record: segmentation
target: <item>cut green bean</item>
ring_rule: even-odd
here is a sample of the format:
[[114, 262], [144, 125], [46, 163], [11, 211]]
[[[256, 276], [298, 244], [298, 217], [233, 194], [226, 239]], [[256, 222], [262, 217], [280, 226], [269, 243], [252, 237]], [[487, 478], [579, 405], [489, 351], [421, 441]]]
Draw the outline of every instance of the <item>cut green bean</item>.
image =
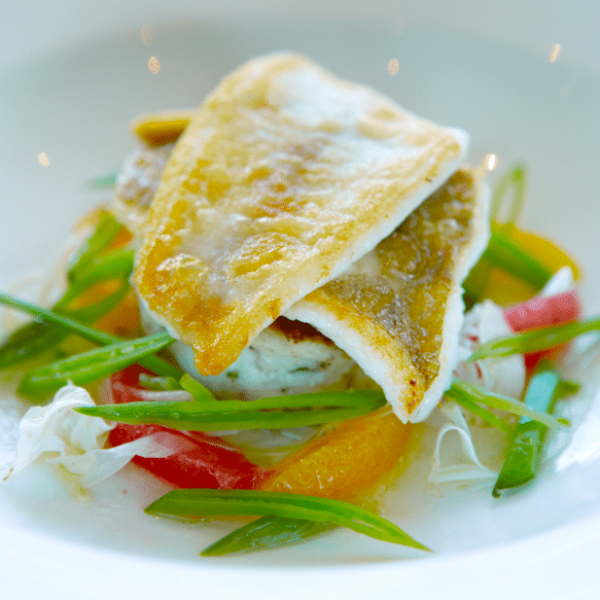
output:
[[110, 212], [104, 210], [101, 213], [97, 224], [94, 231], [78, 250], [70, 259], [67, 275], [69, 280], [76, 279], [79, 274], [84, 270], [90, 262], [109, 246], [123, 228]]
[[315, 537], [336, 528], [337, 525], [323, 522], [270, 516], [265, 516], [241, 527], [204, 549], [200, 554], [204, 557], [220, 556], [233, 554], [248, 553], [261, 550], [272, 549], [299, 543]]
[[196, 401], [214, 401], [215, 399], [214, 395], [204, 386], [188, 374], [184, 374], [180, 379], [179, 383], [181, 387], [190, 393]]
[[172, 391], [181, 390], [182, 388], [177, 379], [173, 377], [157, 376], [152, 376], [142, 372], [139, 375], [139, 385], [144, 388], [153, 391]]
[[565, 419], [557, 419], [543, 412], [538, 411], [531, 407], [521, 402], [510, 397], [495, 393], [465, 381], [459, 380], [455, 378], [450, 389], [450, 393], [455, 397], [465, 397], [472, 402], [485, 405], [489, 407], [511, 413], [520, 416], [524, 416], [537, 421], [552, 429], [563, 429], [569, 426], [569, 422]]
[[269, 515], [278, 517], [307, 520], [343, 526], [376, 539], [430, 552], [428, 548], [414, 539], [393, 523], [358, 506], [342, 501], [289, 493], [269, 492], [253, 490], [227, 490], [179, 489], [168, 493], [147, 507], [145, 512], [153, 515], [192, 518], [204, 515]]
[[5, 339], [0, 347], [0, 370], [5, 370], [19, 364], [33, 359], [54, 348], [65, 338], [68, 333], [66, 330], [44, 321], [35, 320], [22, 327], [18, 328]]
[[[501, 471], [491, 494], [498, 499], [501, 490], [518, 487], [532, 480], [538, 471], [542, 446], [547, 430], [546, 426], [538, 421], [534, 421], [527, 417], [522, 417], [514, 430]], [[541, 412], [551, 413], [555, 403], [560, 384], [560, 378], [548, 362], [542, 362], [536, 370], [528, 386], [525, 398], [525, 404], [534, 409]]]
[[515, 354], [526, 354], [552, 348], [566, 343], [578, 336], [596, 330], [600, 330], [600, 316], [584, 320], [532, 330], [517, 334], [493, 339], [479, 347], [469, 358], [468, 363], [479, 359], [503, 357]]
[[70, 280], [70, 285], [64, 297], [59, 301], [62, 306], [67, 306], [72, 300], [76, 299], [96, 283], [118, 279], [128, 279], [133, 270], [134, 258], [135, 251], [131, 249], [118, 249], [104, 254], [91, 260], [86, 264], [85, 269], [78, 270], [77, 274]]
[[470, 398], [467, 394], [462, 393], [458, 393], [456, 387], [452, 387], [444, 393], [448, 399], [454, 400], [458, 404], [480, 418], [485, 422], [494, 427], [499, 429], [507, 434], [512, 434], [512, 428], [509, 423], [499, 417], [486, 408], [480, 406]]
[[[71, 317], [78, 322], [89, 323], [95, 321], [117, 306], [130, 290], [128, 279], [133, 267], [133, 251], [117, 251], [99, 259], [91, 260], [75, 281], [71, 283], [63, 296], [53, 307], [53, 312]], [[34, 322], [25, 325], [15, 331], [0, 346], [0, 369], [5, 369], [35, 358], [41, 354], [54, 348], [68, 335], [68, 331], [51, 324]], [[96, 282], [114, 280], [120, 284], [117, 289], [91, 305], [71, 309], [69, 305], [83, 294]]]
[[200, 431], [216, 431], [250, 429], [274, 429], [315, 425], [345, 420], [370, 413], [385, 404], [385, 397], [380, 390], [352, 390], [339, 392], [328, 392], [245, 401], [228, 400], [205, 402], [135, 402], [123, 404], [112, 404], [76, 409], [82, 414], [130, 424], [156, 424], [179, 430]]
[[26, 396], [32, 396], [54, 392], [69, 382], [80, 385], [101, 379], [121, 370], [145, 357], [166, 347], [174, 341], [165, 331], [147, 337], [134, 340], [125, 340], [60, 360], [30, 372], [26, 374], [21, 382], [19, 392]]
[[[105, 346], [123, 341], [120, 337], [89, 327], [68, 317], [63, 316], [51, 310], [42, 308], [6, 295], [0, 293], [0, 303], [15, 309], [26, 312], [37, 318], [42, 319], [49, 323], [58, 325], [65, 330], [76, 334], [98, 345]], [[154, 356], [147, 356], [136, 362], [161, 376], [173, 377], [178, 380], [182, 376], [182, 372], [158, 357]]]
[[502, 229], [494, 228], [488, 246], [482, 255], [482, 259], [488, 261], [493, 265], [499, 267], [520, 279], [529, 283], [537, 290], [541, 289], [553, 275], [552, 271], [522, 246], [516, 242]]

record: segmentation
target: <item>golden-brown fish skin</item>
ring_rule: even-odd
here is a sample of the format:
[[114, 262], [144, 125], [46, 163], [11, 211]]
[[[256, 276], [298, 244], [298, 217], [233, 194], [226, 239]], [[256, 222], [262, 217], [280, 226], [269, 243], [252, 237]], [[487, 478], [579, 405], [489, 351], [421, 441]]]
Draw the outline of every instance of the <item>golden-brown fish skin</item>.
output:
[[450, 381], [456, 361], [456, 349], [463, 311], [461, 283], [487, 243], [489, 234], [487, 213], [488, 195], [472, 169], [461, 168], [447, 183], [424, 202], [389, 236], [378, 245], [368, 266], [363, 268], [364, 259], [356, 263], [352, 272], [343, 274], [307, 296], [286, 312], [286, 316], [309, 323], [329, 337], [355, 360], [384, 390], [388, 400], [401, 420], [422, 420], [440, 400]]
[[138, 292], [152, 310], [167, 322], [182, 340], [194, 348], [197, 370], [204, 375], [217, 374], [231, 364], [258, 333], [300, 298], [348, 269], [351, 263], [372, 249], [458, 167], [466, 149], [466, 134], [439, 127], [403, 111], [387, 99], [363, 87], [341, 82], [303, 56], [283, 53], [250, 61], [224, 80], [199, 109], [181, 137], [166, 166], [150, 212], [145, 239], [137, 258], [134, 279]]

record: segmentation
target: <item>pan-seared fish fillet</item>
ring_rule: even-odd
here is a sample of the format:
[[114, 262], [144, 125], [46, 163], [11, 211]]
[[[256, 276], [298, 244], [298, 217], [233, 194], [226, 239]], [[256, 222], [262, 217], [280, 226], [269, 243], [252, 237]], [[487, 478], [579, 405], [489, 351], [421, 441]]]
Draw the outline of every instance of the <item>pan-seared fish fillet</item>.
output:
[[437, 404], [450, 383], [457, 360], [458, 336], [462, 322], [463, 309], [461, 284], [488, 242], [488, 190], [469, 170], [460, 169], [444, 186], [430, 197], [370, 254], [356, 263], [351, 270], [308, 295], [285, 313], [287, 317], [311, 324], [355, 360], [364, 371], [382, 387], [396, 414], [404, 421], [419, 421], [425, 418]]
[[140, 295], [157, 317], [194, 350], [196, 367], [202, 375], [218, 374], [231, 364], [258, 333], [305, 295], [346, 271], [351, 264], [376, 246], [457, 169], [466, 151], [467, 135], [462, 131], [442, 128], [407, 113], [386, 98], [366, 88], [342, 82], [303, 56], [285, 53], [251, 60], [225, 79], [198, 109], [168, 161], [150, 211], [144, 242], [138, 254], [134, 280]]

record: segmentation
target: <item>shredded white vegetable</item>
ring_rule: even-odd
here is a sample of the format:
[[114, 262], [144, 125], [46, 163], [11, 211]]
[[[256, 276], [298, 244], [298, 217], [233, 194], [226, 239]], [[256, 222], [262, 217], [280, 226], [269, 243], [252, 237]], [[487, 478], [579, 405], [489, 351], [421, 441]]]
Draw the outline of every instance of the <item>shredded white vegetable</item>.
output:
[[[447, 402], [439, 405], [438, 410], [446, 416], [449, 420], [439, 431], [434, 453], [432, 469], [428, 479], [428, 492], [438, 495], [442, 495], [466, 489], [471, 489], [488, 485], [496, 479], [498, 473], [484, 466], [478, 459], [470, 431], [459, 406], [453, 402]], [[469, 462], [459, 462], [442, 466], [442, 443], [447, 434], [453, 431], [458, 434], [463, 455]]]
[[168, 456], [180, 448], [174, 448], [168, 434], [157, 433], [116, 447], [104, 449], [107, 433], [113, 428], [100, 418], [84, 416], [71, 409], [95, 405], [89, 394], [84, 388], [68, 385], [59, 390], [50, 404], [44, 407], [38, 406], [29, 409], [20, 423], [15, 459], [7, 476], [14, 475], [40, 460], [53, 464], [61, 465], [71, 474], [76, 476], [81, 487], [90, 487], [109, 477], [121, 469], [136, 455], [146, 457], [160, 458]]
[[457, 377], [485, 388], [491, 391], [515, 398], [520, 398], [524, 389], [526, 378], [524, 356], [519, 354], [497, 359], [485, 359], [468, 363], [464, 362], [478, 347], [494, 338], [509, 335], [513, 333], [505, 319], [501, 308], [489, 299], [484, 302], [477, 304], [466, 314], [460, 335], [459, 344], [459, 358], [460, 362], [455, 371]]
[[574, 288], [574, 275], [572, 269], [568, 266], [564, 266], [555, 273], [548, 281], [538, 295], [542, 297], [548, 297], [569, 291]]

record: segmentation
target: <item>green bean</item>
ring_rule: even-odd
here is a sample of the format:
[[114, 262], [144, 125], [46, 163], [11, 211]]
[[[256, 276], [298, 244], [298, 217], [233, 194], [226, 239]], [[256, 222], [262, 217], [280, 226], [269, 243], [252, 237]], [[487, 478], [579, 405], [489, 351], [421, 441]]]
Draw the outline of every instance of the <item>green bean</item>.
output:
[[464, 408], [468, 410], [475, 415], [479, 417], [490, 425], [501, 430], [507, 434], [512, 434], [512, 427], [504, 420], [497, 416], [491, 411], [480, 406], [475, 402], [465, 393], [459, 393], [455, 385], [445, 392], [445, 396], [449, 399], [453, 400]]
[[[87, 326], [66, 316], [63, 316], [51, 310], [45, 309], [0, 293], [0, 303], [5, 305], [28, 313], [49, 323], [57, 325], [66, 331], [74, 333], [94, 343], [104, 346], [122, 341], [119, 337]], [[182, 372], [156, 356], [147, 356], [137, 361], [141, 364], [158, 375], [172, 377], [178, 380], [181, 376]]]
[[97, 224], [91, 236], [86, 240], [72, 257], [69, 262], [70, 263], [67, 274], [69, 280], [76, 279], [79, 274], [87, 267], [88, 263], [98, 256], [98, 254], [109, 246], [123, 228], [121, 224], [117, 222], [113, 215], [109, 212], [104, 210], [101, 213]]
[[483, 404], [489, 407], [511, 413], [520, 416], [525, 416], [537, 421], [553, 429], [563, 429], [569, 426], [569, 422], [565, 419], [557, 419], [543, 412], [538, 411], [531, 407], [521, 402], [510, 397], [495, 393], [465, 381], [459, 380], [455, 378], [451, 386], [450, 391], [454, 396], [465, 397], [475, 403]]
[[213, 401], [215, 400], [214, 395], [204, 386], [188, 374], [184, 374], [180, 379], [179, 383], [181, 387], [190, 393], [196, 401], [207, 401], [205, 400]]
[[488, 358], [504, 357], [514, 354], [526, 354], [552, 348], [568, 342], [580, 335], [600, 329], [600, 316], [585, 320], [579, 321], [532, 330], [517, 334], [493, 339], [479, 347], [469, 358], [467, 362]]
[[163, 496], [146, 508], [145, 512], [152, 515], [191, 518], [203, 515], [268, 515], [286, 518], [309, 520], [343, 526], [382, 541], [398, 544], [430, 552], [428, 548], [414, 539], [393, 523], [358, 506], [342, 501], [288, 493], [269, 492], [253, 490], [227, 490], [181, 489], [170, 492]]
[[326, 392], [283, 397], [267, 398], [251, 401], [241, 401], [231, 400], [203, 402], [135, 402], [123, 404], [112, 404], [76, 409], [82, 414], [130, 424], [156, 424], [179, 430], [202, 431], [214, 431], [252, 429], [273, 429], [314, 425], [345, 420], [366, 414], [375, 410], [385, 404], [383, 393], [377, 390], [352, 390], [339, 392]]
[[[117, 306], [130, 290], [128, 279], [133, 267], [133, 251], [117, 251], [98, 259], [94, 259], [87, 263], [86, 269], [81, 271], [76, 280], [70, 284], [64, 295], [53, 307], [53, 311], [85, 323], [93, 322]], [[30, 360], [55, 347], [69, 334], [64, 328], [58, 328], [53, 325], [34, 322], [25, 325], [11, 334], [0, 346], [0, 369], [5, 369], [25, 361]], [[69, 309], [70, 304], [77, 299], [95, 283], [114, 279], [118, 281], [120, 287], [92, 305]]]
[[71, 278], [69, 287], [63, 297], [59, 302], [60, 307], [66, 306], [72, 301], [76, 299], [84, 292], [91, 288], [95, 283], [119, 279], [128, 279], [133, 270], [134, 258], [134, 251], [130, 249], [120, 249], [108, 252], [99, 257], [94, 258], [87, 263], [84, 269], [78, 270], [76, 275]]
[[82, 385], [108, 376], [171, 344], [174, 340], [165, 331], [141, 339], [120, 341], [112, 344], [60, 360], [27, 373], [21, 382], [19, 392], [26, 396], [34, 396], [53, 392], [66, 385], [69, 381], [77, 385]]
[[139, 385], [146, 389], [154, 391], [170, 391], [181, 390], [182, 387], [176, 378], [168, 376], [152, 376], [145, 373], [139, 373]]
[[13, 367], [18, 364], [35, 358], [47, 351], [55, 347], [67, 336], [68, 332], [45, 321], [35, 320], [22, 327], [18, 328], [5, 339], [0, 347], [0, 371]]
[[[491, 494], [496, 498], [500, 497], [500, 490], [521, 486], [533, 479], [538, 470], [542, 445], [548, 428], [538, 421], [534, 421], [527, 417], [522, 417], [514, 430], [501, 471]], [[542, 362], [536, 370], [528, 386], [525, 398], [525, 404], [537, 411], [551, 413], [553, 409], [560, 384], [560, 378], [548, 362]]]
[[482, 256], [483, 259], [530, 284], [537, 290], [541, 289], [552, 276], [553, 272], [528, 251], [508, 236], [506, 232], [501, 229], [494, 229], [488, 245]]
[[265, 516], [241, 527], [204, 549], [200, 554], [205, 557], [225, 555], [239, 553], [246, 553], [299, 543], [333, 529], [338, 526], [323, 522], [270, 516]]

